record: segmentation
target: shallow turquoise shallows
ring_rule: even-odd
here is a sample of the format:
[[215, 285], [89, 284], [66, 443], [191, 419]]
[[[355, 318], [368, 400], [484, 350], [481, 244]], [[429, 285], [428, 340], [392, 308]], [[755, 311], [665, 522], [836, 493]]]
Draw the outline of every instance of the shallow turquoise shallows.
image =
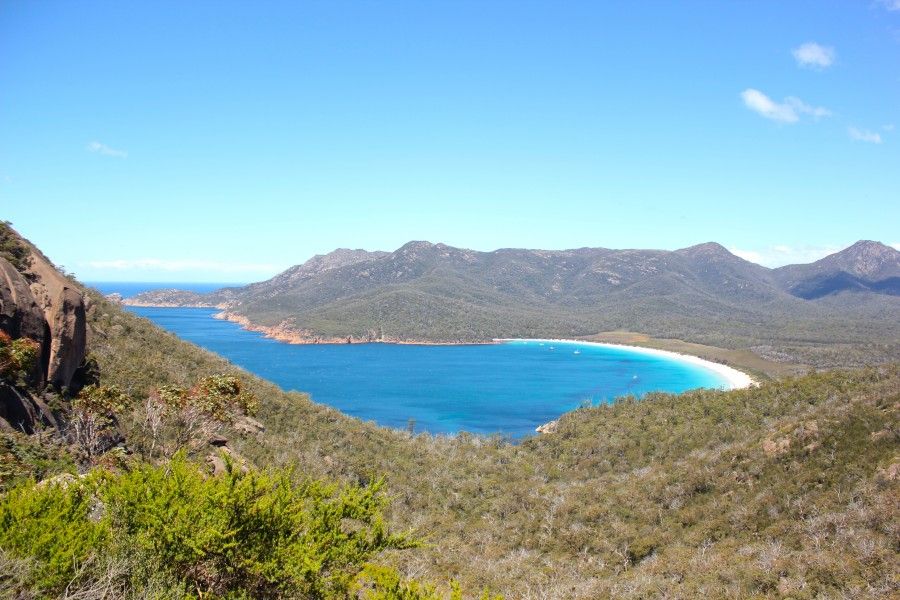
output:
[[187, 340], [216, 353], [287, 390], [308, 391], [314, 401], [331, 406], [356, 417], [392, 427], [405, 428], [414, 422], [415, 430], [436, 433], [472, 432], [477, 433], [499, 433], [517, 438], [534, 433], [536, 427], [588, 402], [596, 404], [627, 394], [640, 395], [650, 391], [680, 391], [701, 387], [718, 388], [727, 384], [716, 372], [684, 362], [622, 349], [563, 342], [517, 341], [491, 345], [438, 346], [385, 344], [291, 345], [265, 338], [262, 334], [244, 330], [236, 324], [212, 318], [216, 310], [193, 308], [131, 308], [134, 312]]

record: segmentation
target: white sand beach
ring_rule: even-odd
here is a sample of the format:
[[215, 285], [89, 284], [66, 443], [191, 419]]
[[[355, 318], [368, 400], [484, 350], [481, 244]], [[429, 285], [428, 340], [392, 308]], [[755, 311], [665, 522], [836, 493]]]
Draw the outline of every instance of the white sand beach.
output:
[[729, 390], [746, 388], [759, 384], [746, 373], [735, 368], [708, 360], [692, 355], [657, 349], [637, 346], [567, 339], [527, 339], [516, 338], [512, 339], [497, 339], [496, 342], [517, 342], [562, 343], [625, 349], [638, 353], [664, 357], [689, 363], [715, 372], [726, 380], [726, 385], [722, 387]]

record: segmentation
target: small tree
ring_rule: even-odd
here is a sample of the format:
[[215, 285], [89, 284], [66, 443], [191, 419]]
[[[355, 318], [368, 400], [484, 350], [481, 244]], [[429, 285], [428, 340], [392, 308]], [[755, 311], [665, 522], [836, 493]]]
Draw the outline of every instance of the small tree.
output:
[[224, 424], [232, 423], [237, 414], [254, 415], [258, 404], [255, 395], [245, 391], [240, 378], [228, 375], [215, 375], [202, 378], [192, 389], [175, 386], [163, 386], [155, 390], [148, 398], [144, 407], [143, 428], [149, 436], [145, 453], [152, 460], [158, 452], [167, 457], [171, 457], [181, 450], [192, 452], [206, 444], [212, 435], [219, 431]]
[[84, 388], [72, 402], [69, 424], [72, 439], [87, 462], [95, 462], [96, 458], [105, 451], [114, 443], [118, 428], [117, 416], [123, 413], [131, 404], [131, 399], [116, 386], [104, 386], [92, 385]]

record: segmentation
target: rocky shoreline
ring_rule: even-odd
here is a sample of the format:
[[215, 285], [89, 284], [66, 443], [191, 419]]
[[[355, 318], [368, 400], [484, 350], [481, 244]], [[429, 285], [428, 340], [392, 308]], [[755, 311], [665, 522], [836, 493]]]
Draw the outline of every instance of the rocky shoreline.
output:
[[124, 299], [119, 302], [126, 306], [150, 308], [156, 307], [159, 308], [207, 308], [224, 309], [225, 305], [217, 305], [205, 303], [191, 303], [189, 304], [173, 302], [152, 302], [134, 301], [130, 299]]
[[[214, 318], [233, 322], [240, 325], [243, 329], [261, 333], [266, 337], [281, 342], [295, 345], [383, 343], [407, 345], [427, 345], [440, 346], [463, 345], [482, 345], [499, 343], [495, 340], [485, 341], [459, 341], [412, 340], [398, 338], [390, 336], [324, 336], [316, 335], [307, 330], [300, 330], [293, 328], [284, 322], [275, 326], [267, 326], [255, 324], [243, 316], [224, 310], [213, 315]], [[158, 303], [151, 306], [160, 306]]]

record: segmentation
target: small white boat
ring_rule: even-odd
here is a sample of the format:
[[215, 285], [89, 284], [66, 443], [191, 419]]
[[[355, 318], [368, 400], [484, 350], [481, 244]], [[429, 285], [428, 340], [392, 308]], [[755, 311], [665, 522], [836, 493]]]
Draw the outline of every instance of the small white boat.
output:
[[575, 350], [573, 354], [576, 354], [577, 355], [581, 353], [580, 350]]

